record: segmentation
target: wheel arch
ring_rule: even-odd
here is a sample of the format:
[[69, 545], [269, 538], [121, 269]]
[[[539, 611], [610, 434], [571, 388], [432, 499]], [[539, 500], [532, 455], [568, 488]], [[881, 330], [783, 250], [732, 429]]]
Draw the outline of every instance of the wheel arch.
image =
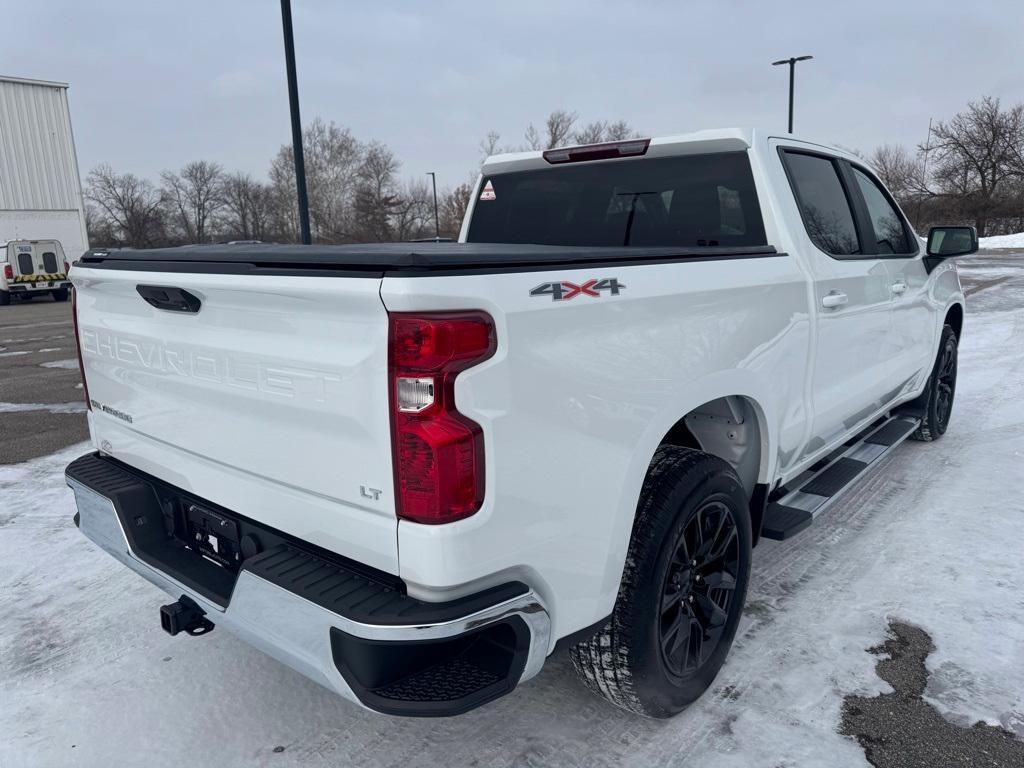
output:
[[764, 411], [754, 398], [743, 395], [726, 395], [698, 405], [676, 421], [660, 441], [658, 446], [673, 445], [696, 449], [723, 459], [733, 467], [740, 479], [748, 499], [754, 544], [758, 542], [769, 488], [767, 461], [770, 455]]
[[739, 398], [752, 416], [750, 425], [756, 424], [756, 438], [750, 438], [758, 448], [755, 478], [751, 487], [745, 489], [751, 502], [750, 510], [755, 542], [763, 516], [764, 500], [775, 473], [778, 448], [778, 388], [772, 389], [770, 378], [750, 368], [719, 371], [687, 383], [679, 388], [676, 396], [666, 401], [647, 419], [642, 437], [630, 445], [628, 465], [616, 507], [618, 512], [610, 532], [608, 556], [601, 590], [604, 600], [599, 609], [604, 616], [611, 610], [621, 579], [641, 493], [648, 470], [658, 448], [664, 444], [686, 445], [687, 440], [692, 441], [690, 447], [702, 448], [686, 419], [688, 415], [702, 411], [704, 406], [726, 398]]
[[659, 441], [658, 446], [675, 445], [697, 449], [724, 459], [735, 469], [749, 497], [753, 494], [755, 483], [765, 478], [767, 450], [764, 437], [767, 431], [763, 426], [764, 415], [756, 400], [746, 395], [725, 395], [696, 406], [679, 418]]
[[943, 325], [950, 325], [953, 329], [958, 342], [960, 341], [964, 318], [964, 306], [960, 303], [954, 303], [949, 306], [946, 312]]

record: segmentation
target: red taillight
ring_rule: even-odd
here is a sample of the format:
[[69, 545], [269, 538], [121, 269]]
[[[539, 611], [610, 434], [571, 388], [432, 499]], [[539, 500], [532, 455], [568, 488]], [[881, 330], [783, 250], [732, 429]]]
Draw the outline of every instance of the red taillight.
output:
[[77, 355], [85, 400], [88, 409], [91, 410], [91, 403], [88, 390], [81, 347], [81, 340], [79, 330], [77, 314], [77, 290], [72, 287], [71, 298], [71, 306], [74, 332], [75, 334]]
[[4, 267], [4, 275], [6, 279], [11, 280], [14, 278], [13, 269], [12, 265], [8, 263]]
[[68, 261], [64, 259], [63, 265], [64, 263], [64, 274], [66, 275], [68, 274], [70, 270], [70, 266]]
[[458, 373], [492, 356], [496, 347], [493, 319], [483, 311], [453, 313], [393, 314], [389, 316], [389, 378], [397, 512], [402, 518], [425, 524], [448, 523], [474, 514], [482, 505], [484, 490], [484, 451], [482, 430], [478, 424], [457, 411], [454, 398], [455, 380]]

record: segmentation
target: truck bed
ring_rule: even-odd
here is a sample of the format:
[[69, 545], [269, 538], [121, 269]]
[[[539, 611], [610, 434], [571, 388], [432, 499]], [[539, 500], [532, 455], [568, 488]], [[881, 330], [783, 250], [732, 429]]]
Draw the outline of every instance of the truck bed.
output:
[[129, 249], [109, 250], [95, 249], [84, 254], [78, 263], [87, 268], [169, 272], [238, 273], [257, 273], [261, 274], [381, 277], [398, 274], [402, 275], [543, 270], [562, 267], [769, 257], [781, 255], [771, 246], [737, 248], [712, 246], [696, 248], [660, 247], [585, 247], [487, 243], [376, 243], [347, 245], [208, 245], [140, 250]]

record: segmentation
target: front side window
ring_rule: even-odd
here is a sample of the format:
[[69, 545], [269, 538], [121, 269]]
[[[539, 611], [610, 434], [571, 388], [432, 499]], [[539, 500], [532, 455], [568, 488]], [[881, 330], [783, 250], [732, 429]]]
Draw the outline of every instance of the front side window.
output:
[[475, 203], [467, 237], [468, 242], [587, 246], [753, 247], [767, 245], [763, 221], [747, 154], [742, 151], [659, 158], [643, 158], [564, 166], [486, 176], [479, 199]]
[[796, 152], [785, 152], [785, 162], [808, 235], [817, 247], [831, 255], [844, 256], [859, 254], [861, 250], [851, 206], [841, 182], [835, 163], [830, 158]]
[[907, 254], [916, 253], [916, 248], [912, 246], [907, 230], [897, 210], [874, 180], [854, 165], [852, 169], [853, 175], [865, 201], [874, 231], [876, 241], [874, 252], [878, 254]]

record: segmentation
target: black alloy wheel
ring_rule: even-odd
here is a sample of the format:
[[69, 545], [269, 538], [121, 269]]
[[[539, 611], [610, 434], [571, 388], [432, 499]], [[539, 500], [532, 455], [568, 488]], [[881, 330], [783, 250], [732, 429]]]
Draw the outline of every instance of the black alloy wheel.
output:
[[697, 510], [685, 525], [677, 541], [662, 590], [661, 611], [659, 630], [663, 662], [672, 674], [683, 677], [699, 669], [714, 652], [723, 635], [737, 582], [740, 554], [737, 526], [727, 504], [713, 499]]

